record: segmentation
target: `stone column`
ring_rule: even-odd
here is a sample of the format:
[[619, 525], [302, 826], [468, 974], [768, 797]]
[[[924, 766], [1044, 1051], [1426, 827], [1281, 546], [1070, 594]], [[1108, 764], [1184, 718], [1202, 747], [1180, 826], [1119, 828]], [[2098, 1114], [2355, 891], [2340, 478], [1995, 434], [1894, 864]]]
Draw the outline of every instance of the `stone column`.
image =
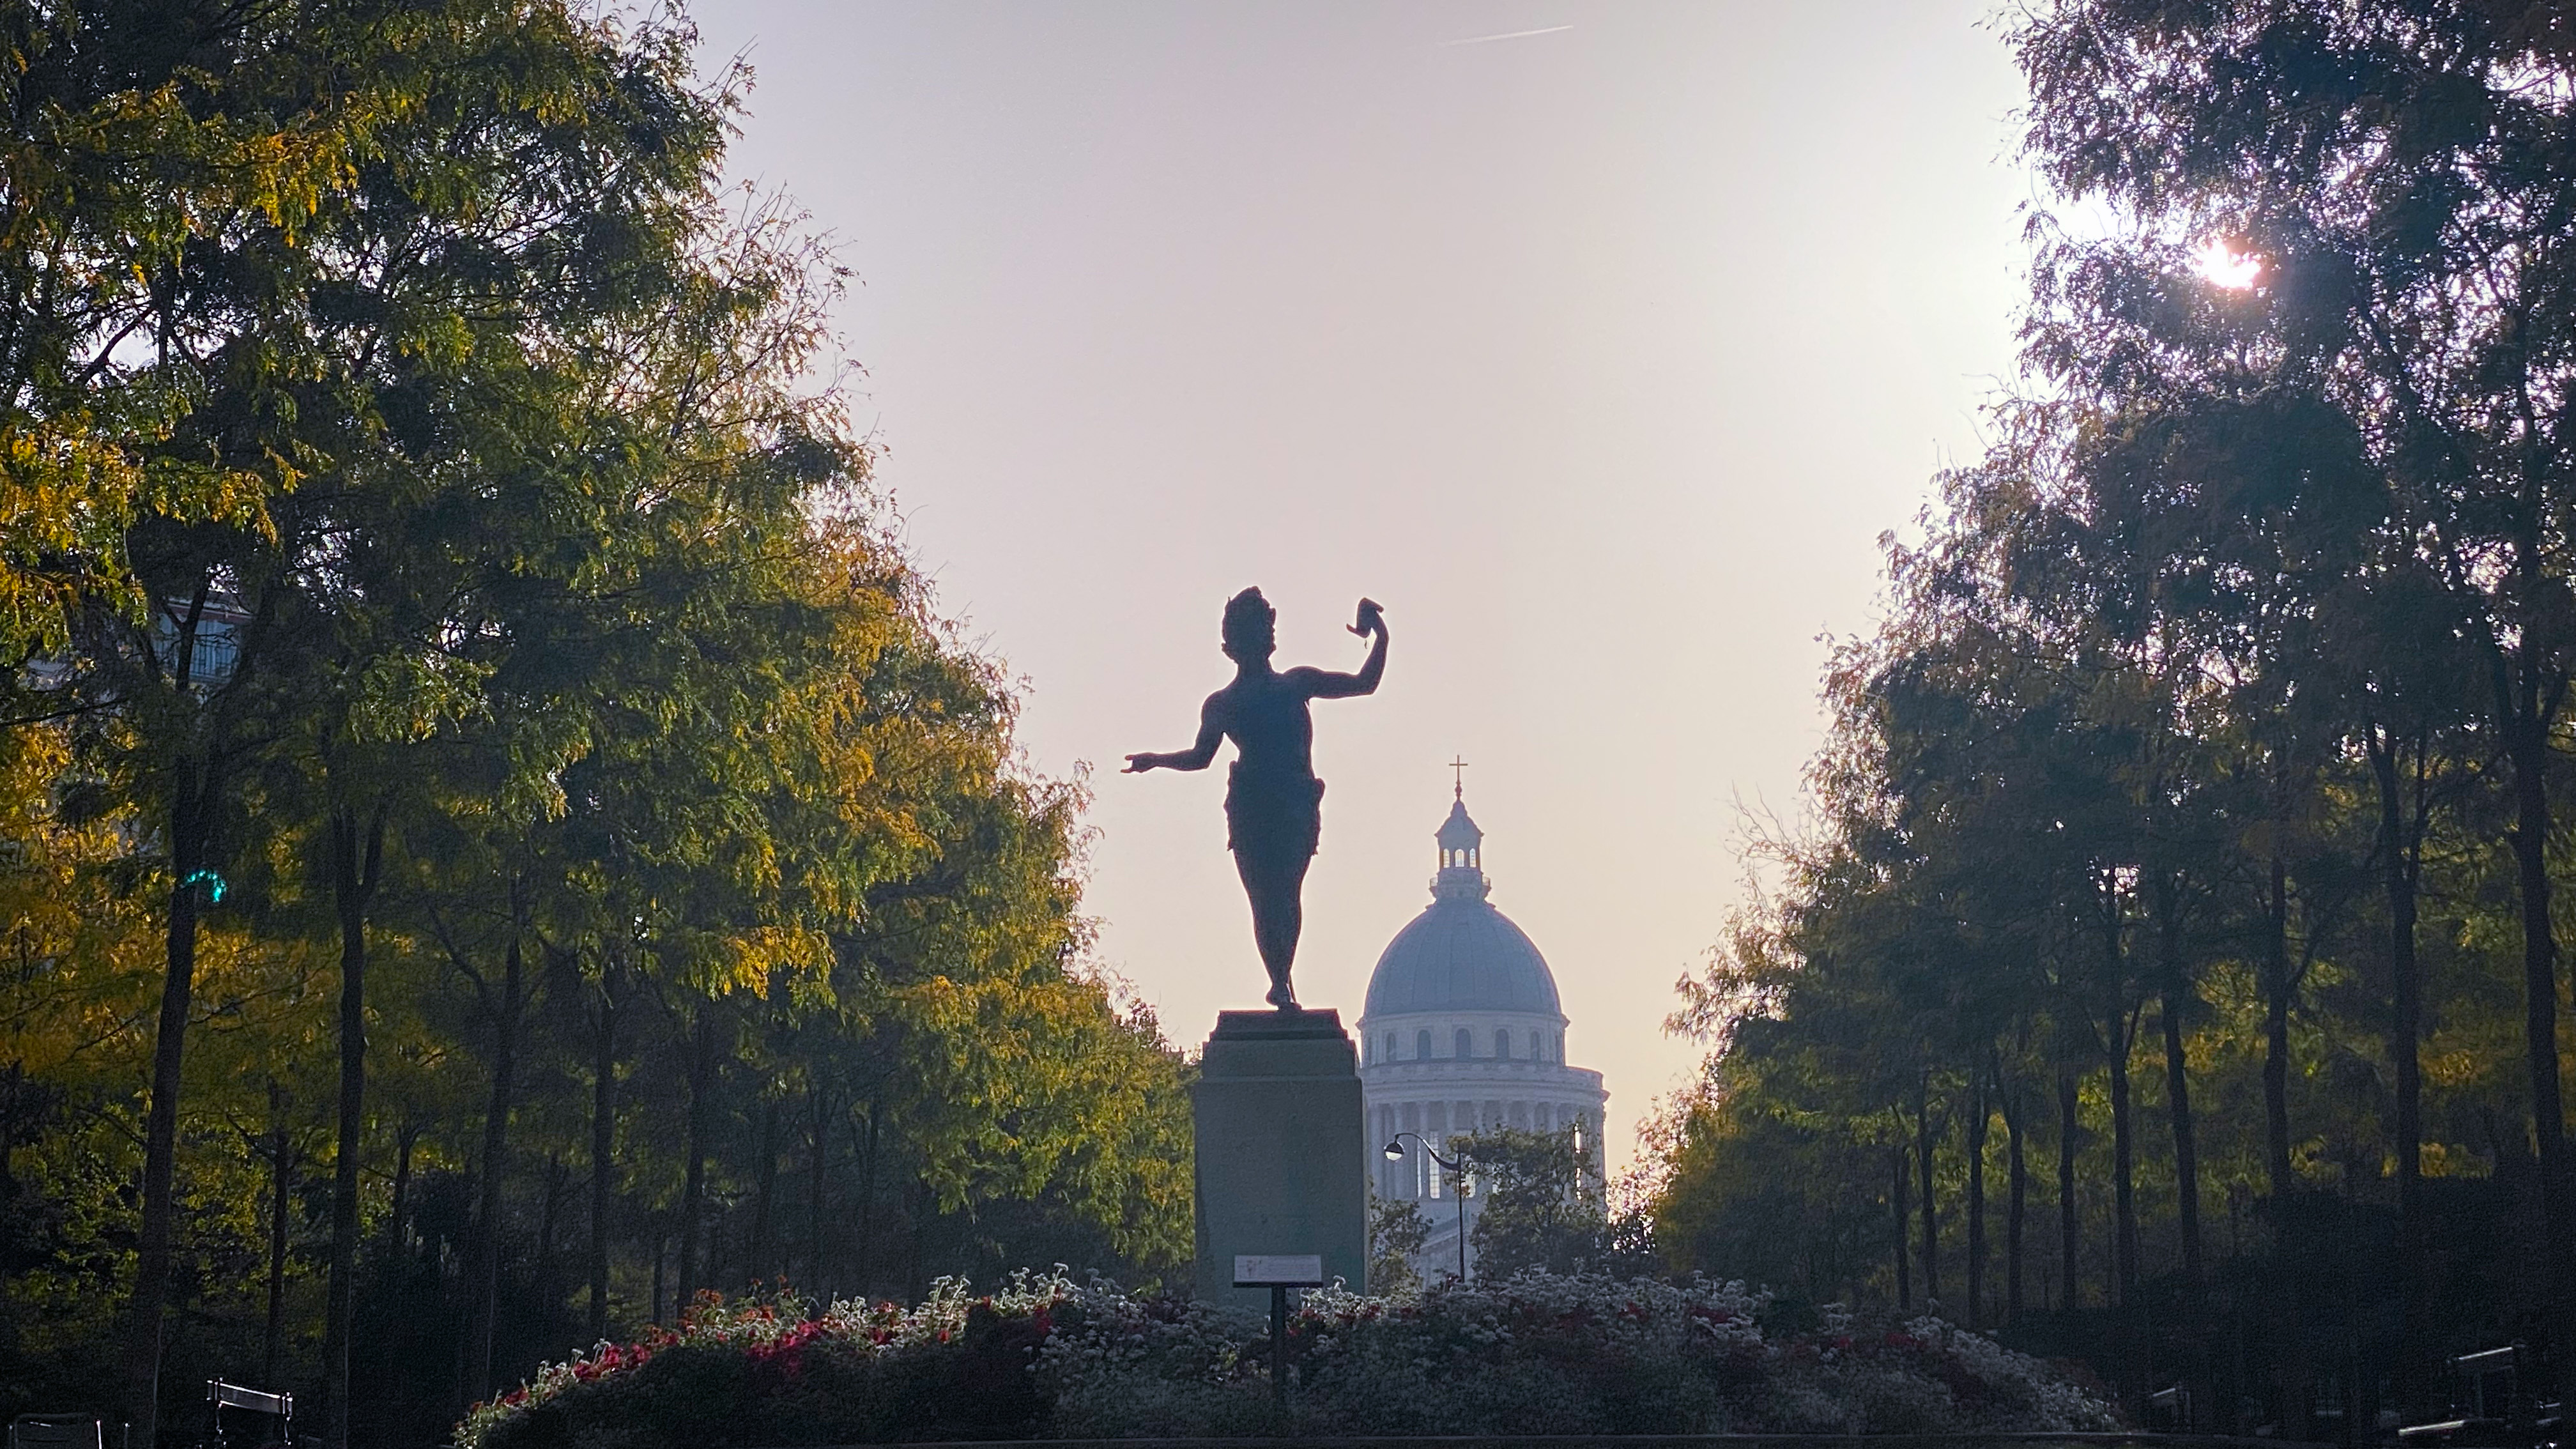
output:
[[1201, 1298], [1266, 1310], [1268, 1291], [1232, 1288], [1233, 1258], [1241, 1254], [1321, 1254], [1327, 1278], [1339, 1276], [1355, 1291], [1365, 1291], [1368, 1151], [1355, 1049], [1333, 1011], [1224, 1011], [1207, 1043], [1192, 1098], [1195, 1133], [1196, 1291]]

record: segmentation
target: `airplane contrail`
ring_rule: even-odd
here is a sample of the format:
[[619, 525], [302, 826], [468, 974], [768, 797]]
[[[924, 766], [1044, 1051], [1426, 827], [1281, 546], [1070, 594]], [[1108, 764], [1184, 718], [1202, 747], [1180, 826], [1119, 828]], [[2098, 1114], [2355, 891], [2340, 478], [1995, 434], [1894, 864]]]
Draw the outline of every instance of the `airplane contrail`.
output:
[[1556, 26], [1457, 39], [1440, 42], [1437, 48], [1446, 48], [1537, 36], [1565, 31], [1575, 28], [1570, 24]]

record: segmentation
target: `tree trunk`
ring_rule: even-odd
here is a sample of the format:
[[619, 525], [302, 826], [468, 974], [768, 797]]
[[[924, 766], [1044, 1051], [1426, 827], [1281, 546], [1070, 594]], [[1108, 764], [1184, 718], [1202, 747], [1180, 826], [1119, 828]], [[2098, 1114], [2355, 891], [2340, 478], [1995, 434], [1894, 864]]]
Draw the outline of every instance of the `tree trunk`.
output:
[[5, 1107], [0, 1107], [0, 1203], [15, 1198], [17, 1190], [13, 1159], [24, 1078], [24, 1061], [12, 1060], [9, 1068]]
[[2195, 1288], [2202, 1280], [2202, 1245], [2195, 1125], [2189, 1093], [2189, 1076], [2182, 1021], [2189, 994], [2183, 955], [2180, 885], [2169, 876], [2161, 876], [2157, 890], [2160, 994], [2159, 1010], [2164, 1047], [2167, 1096], [2176, 1175], [2177, 1211], [2185, 1282]]
[[2076, 1166], [2080, 1128], [2080, 1083], [2072, 1071], [2061, 1069], [2058, 1076], [2058, 1114], [2059, 1144], [2056, 1164], [2061, 1234], [2062, 1307], [2073, 1308], [2079, 1304], [2080, 1215], [2076, 1189]]
[[171, 1238], [175, 1215], [175, 1150], [185, 1034], [192, 995], [199, 898], [205, 887], [195, 876], [205, 868], [217, 775], [212, 763], [184, 757], [175, 765], [169, 824], [172, 882], [165, 946], [165, 973], [154, 1042], [152, 1086], [147, 1111], [136, 1277], [127, 1313], [122, 1358], [126, 1414], [134, 1439], [147, 1447], [153, 1443], [157, 1425], [157, 1382], [164, 1312], [171, 1269]]
[[2132, 1019], [2127, 1008], [2122, 957], [2121, 907], [2116, 882], [2106, 892], [2104, 979], [2105, 1040], [2107, 1049], [2114, 1155], [2114, 1272], [2118, 1301], [2125, 1306], [2136, 1300], [2138, 1243], [2134, 1186], [2134, 1149], [2129, 1070]]
[[406, 1118], [398, 1129], [396, 1165], [391, 1188], [390, 1219], [388, 1236], [395, 1253], [407, 1252], [409, 1192], [414, 1149], [421, 1129], [418, 1124]]
[[814, 1291], [828, 1302], [832, 1296], [832, 1287], [825, 1266], [824, 1239], [828, 1137], [828, 1092], [818, 1084], [809, 1089], [809, 1104], [811, 1109], [807, 1254], [805, 1269]]
[[334, 810], [331, 827], [335, 903], [341, 936], [341, 984], [339, 1022], [339, 1099], [334, 1171], [333, 1223], [324, 1356], [327, 1438], [334, 1449], [345, 1449], [351, 1442], [352, 1394], [349, 1366], [359, 1225], [359, 1165], [363, 1147], [365, 1075], [364, 981], [366, 966], [365, 908], [380, 877], [385, 820], [379, 809], [364, 826], [347, 807]]
[[495, 1033], [493, 1067], [484, 1125], [474, 1247], [470, 1337], [465, 1398], [470, 1402], [483, 1402], [492, 1395], [499, 1267], [498, 1263], [502, 1187], [506, 1169], [506, 1129], [515, 1080], [515, 1061], [524, 967], [522, 944], [515, 929], [505, 948], [501, 990], [492, 1007]]
[[2005, 1322], [2018, 1320], [2024, 1306], [2025, 1222], [2028, 1179], [2024, 1148], [2022, 1104], [2016, 1092], [1999, 1086], [1998, 1094], [2007, 1130], [2008, 1166], [2008, 1192]]
[[2114, 1251], [2119, 1301], [2125, 1305], [2135, 1300], [2138, 1278], [2138, 1244], [2134, 1183], [2134, 1150], [2129, 1083], [2125, 1061], [2115, 1059], [2110, 1081], [2114, 1154]]
[[859, 1214], [858, 1252], [854, 1270], [854, 1286], [862, 1297], [869, 1293], [873, 1235], [873, 1212], [876, 1195], [875, 1186], [879, 1162], [881, 1098], [872, 1098], [867, 1112], [862, 1167]]
[[754, 1220], [746, 1278], [756, 1281], [768, 1278], [775, 1268], [775, 1200], [779, 1104], [774, 1093], [763, 1093], [758, 1141], [759, 1158], [755, 1170]]
[[589, 1280], [588, 1332], [594, 1343], [606, 1341], [608, 1331], [609, 1259], [609, 1213], [614, 1187], [614, 1101], [616, 1058], [616, 1009], [609, 965], [603, 964], [597, 1029], [594, 1042], [591, 1142], [591, 1187], [587, 1264]]
[[274, 1080], [268, 1086], [271, 1126], [269, 1143], [272, 1174], [265, 1313], [262, 1362], [262, 1386], [273, 1391], [280, 1384], [283, 1359], [283, 1295], [287, 1250], [292, 1168], [282, 1089]]
[[697, 1276], [701, 1268], [698, 1256], [703, 1220], [705, 1177], [705, 1141], [713, 1063], [713, 1007], [709, 1005], [701, 1007], [694, 1029], [689, 1072], [690, 1100], [687, 1112], [684, 1177], [675, 1308], [683, 1316], [701, 1284]]
[[1909, 1179], [1910, 1153], [1900, 1140], [1892, 1151], [1893, 1175], [1891, 1198], [1894, 1220], [1894, 1268], [1897, 1303], [1900, 1312], [1910, 1312], [1912, 1307], [1912, 1277], [1909, 1259], [1909, 1237], [1911, 1226]]
[[1989, 1126], [1989, 1106], [1984, 1073], [1974, 1073], [1969, 1088], [1969, 1115], [1964, 1136], [1967, 1159], [1967, 1207], [1966, 1321], [1971, 1330], [1982, 1326], [1986, 1242], [1984, 1188], [1984, 1152]]
[[[2517, 663], [2504, 701], [2510, 708], [2504, 743], [2512, 768], [2516, 819], [2511, 838], [2518, 871], [2526, 1002], [2526, 1039], [2535, 1138], [2538, 1153], [2551, 1291], [2540, 1296], [2553, 1305], [2551, 1328], [2557, 1341], [2576, 1343], [2576, 1228], [2570, 1202], [2556, 1024], [2557, 985], [2547, 857], [2550, 822], [2546, 780], [2550, 728], [2558, 707], [2558, 686], [2542, 681], [2539, 668], [2527, 659]], [[2576, 1385], [2576, 1353], [2562, 1354], [2557, 1372], [2562, 1393]]]
[[2182, 1007], [2180, 989], [2168, 984], [2160, 1006], [2165, 1050], [2168, 1098], [2175, 1157], [2178, 1218], [2185, 1281], [2194, 1287], [2202, 1281], [2202, 1239], [2199, 1216], [2199, 1193], [2194, 1120], [2189, 1096], [2188, 1071], [2181, 1025]]
[[551, 1284], [554, 1270], [559, 1220], [564, 1201], [569, 1191], [569, 1176], [559, 1153], [549, 1153], [541, 1202], [536, 1267], [537, 1280], [541, 1283]]
[[1932, 1308], [1939, 1298], [1937, 1207], [1935, 1183], [1935, 1132], [1929, 1109], [1928, 1080], [1918, 1094], [1917, 1135], [1919, 1154], [1923, 1277], [1927, 1309]]
[[2286, 1094], [2289, 1061], [2288, 1020], [2291, 991], [2288, 949], [2286, 863], [2276, 851], [2270, 863], [2266, 952], [2263, 982], [2266, 1000], [2266, 1054], [2262, 1072], [2266, 1126], [2266, 1164], [2271, 1194], [2276, 1202], [2285, 1202], [2293, 1187]]
[[2401, 1344], [2396, 1377], [2403, 1419], [2414, 1423], [2431, 1410], [2421, 1258], [2427, 1248], [2421, 1189], [2421, 984], [2417, 956], [2418, 907], [2430, 733], [2420, 731], [2415, 738], [2415, 800], [2411, 823], [2397, 765], [2404, 743], [2374, 725], [2365, 734], [2380, 803], [2382, 880], [2389, 916], [2392, 1007], [2390, 1051], [2395, 1088], [2394, 1137], [2398, 1180]]

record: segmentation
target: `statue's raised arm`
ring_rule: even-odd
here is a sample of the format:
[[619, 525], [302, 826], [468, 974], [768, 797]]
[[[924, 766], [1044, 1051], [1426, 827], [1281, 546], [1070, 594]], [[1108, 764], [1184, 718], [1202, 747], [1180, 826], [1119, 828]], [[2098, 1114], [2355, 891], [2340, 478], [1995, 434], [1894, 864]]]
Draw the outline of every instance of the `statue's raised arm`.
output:
[[1364, 596], [1359, 602], [1355, 622], [1348, 627], [1350, 632], [1365, 638], [1374, 635], [1370, 652], [1361, 669], [1355, 673], [1341, 673], [1305, 666], [1287, 671], [1291, 680], [1304, 686], [1311, 698], [1345, 698], [1372, 694], [1382, 678], [1388, 645], [1388, 634], [1384, 623], [1382, 606]]
[[1211, 763], [1220, 741], [1231, 738], [1237, 749], [1226, 796], [1229, 842], [1252, 908], [1256, 941], [1272, 983], [1267, 999], [1282, 1010], [1297, 1009], [1289, 975], [1302, 926], [1301, 883], [1319, 841], [1322, 782], [1312, 774], [1310, 699], [1365, 695], [1374, 692], [1383, 674], [1388, 638], [1381, 605], [1362, 599], [1351, 632], [1373, 639], [1369, 656], [1357, 674], [1302, 667], [1284, 672], [1274, 670], [1275, 612], [1255, 587], [1238, 594], [1225, 607], [1221, 646], [1236, 665], [1236, 677], [1204, 703], [1198, 739], [1187, 752], [1129, 754], [1124, 774], [1162, 769], [1199, 770]]

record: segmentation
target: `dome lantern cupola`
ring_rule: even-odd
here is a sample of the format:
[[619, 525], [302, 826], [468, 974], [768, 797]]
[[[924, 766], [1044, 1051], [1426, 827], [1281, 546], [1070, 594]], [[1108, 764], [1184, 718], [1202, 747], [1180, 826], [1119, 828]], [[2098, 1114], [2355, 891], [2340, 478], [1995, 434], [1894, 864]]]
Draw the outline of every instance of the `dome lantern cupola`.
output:
[[1452, 808], [1437, 833], [1440, 869], [1432, 887], [1436, 899], [1484, 900], [1490, 887], [1481, 869], [1481, 831], [1463, 807], [1463, 786], [1458, 787]]

